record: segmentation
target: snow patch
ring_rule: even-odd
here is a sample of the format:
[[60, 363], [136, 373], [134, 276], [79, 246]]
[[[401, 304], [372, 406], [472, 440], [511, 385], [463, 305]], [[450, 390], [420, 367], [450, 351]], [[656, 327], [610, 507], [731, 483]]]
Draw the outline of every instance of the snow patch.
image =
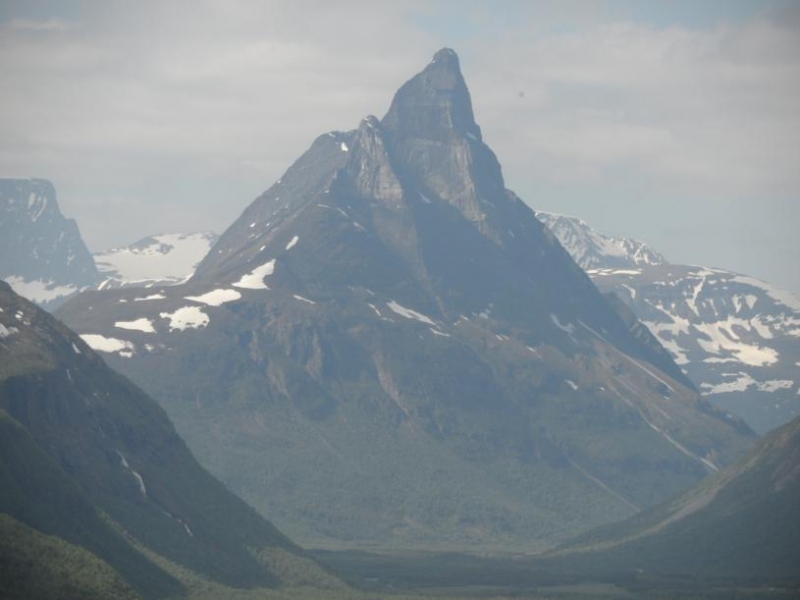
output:
[[558, 316], [551, 312], [550, 317], [552, 322], [561, 330], [568, 334], [572, 339], [575, 331], [575, 326], [568, 323], [564, 324], [559, 320]]
[[256, 268], [249, 273], [242, 276], [239, 281], [232, 284], [234, 287], [238, 287], [244, 289], [269, 289], [267, 285], [264, 282], [264, 278], [274, 273], [275, 263], [275, 258]]
[[194, 306], [185, 306], [171, 313], [163, 312], [158, 315], [162, 318], [166, 318], [170, 320], [169, 327], [170, 331], [178, 330], [182, 331], [188, 328], [197, 329], [206, 327], [210, 321], [208, 315], [202, 312], [201, 308]]
[[81, 334], [80, 337], [89, 347], [96, 351], [111, 353], [119, 352], [122, 356], [129, 356], [135, 351], [135, 347], [132, 342], [115, 338], [108, 337], [98, 334]]
[[286, 251], [290, 250], [296, 245], [299, 240], [299, 237], [295, 235], [287, 245], [285, 249]]
[[316, 302], [302, 296], [296, 294], [292, 296], [298, 300], [304, 302], [314, 305], [316, 305]]
[[166, 296], [160, 293], [156, 293], [145, 297], [135, 298], [134, 297], [134, 301], [148, 301], [166, 299]]
[[741, 372], [737, 373], [729, 373], [723, 374], [723, 377], [734, 379], [715, 385], [703, 383], [701, 385], [704, 395], [709, 395], [734, 392], [744, 392], [751, 388], [751, 387], [758, 391], [770, 393], [783, 389], [791, 389], [795, 383], [790, 380], [770, 380], [761, 382], [757, 381], [748, 373]]
[[77, 287], [70, 285], [59, 285], [50, 280], [46, 281], [40, 280], [36, 280], [28, 281], [23, 278], [16, 276], [10, 276], [4, 279], [12, 288], [16, 293], [38, 304], [49, 302], [56, 299], [70, 295], [78, 291]]
[[225, 303], [234, 301], [241, 298], [241, 293], [235, 290], [229, 289], [215, 289], [199, 296], [189, 296], [184, 298], [211, 306], [220, 306]]
[[143, 317], [132, 321], [118, 321], [113, 325], [118, 328], [129, 330], [135, 330], [147, 333], [156, 333], [151, 320]]
[[404, 318], [416, 320], [429, 325], [434, 326], [436, 325], [434, 321], [425, 315], [411, 309], [404, 307], [392, 300], [387, 304], [388, 308], [397, 314], [404, 317]]
[[788, 292], [779, 289], [767, 283], [751, 277], [738, 275], [728, 280], [732, 282], [741, 283], [755, 287], [762, 290], [771, 298], [775, 301], [783, 305], [796, 311], [800, 312], [800, 298]]
[[191, 234], [160, 234], [147, 238], [130, 246], [112, 249], [105, 252], [94, 254], [95, 262], [100, 273], [123, 283], [162, 281], [169, 283], [177, 283], [193, 273], [197, 265], [209, 251], [216, 238], [215, 234], [205, 233], [193, 233]]
[[340, 145], [341, 150], [344, 152], [348, 152], [349, 150], [349, 149], [346, 143], [342, 142]]
[[579, 387], [574, 381], [570, 380], [565, 380], [565, 381], [573, 390], [577, 390], [580, 388]]

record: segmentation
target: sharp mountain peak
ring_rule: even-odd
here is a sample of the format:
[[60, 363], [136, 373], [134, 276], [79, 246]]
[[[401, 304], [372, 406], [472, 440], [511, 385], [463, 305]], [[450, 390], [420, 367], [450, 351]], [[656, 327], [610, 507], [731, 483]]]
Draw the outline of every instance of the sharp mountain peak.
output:
[[445, 48], [435, 54], [432, 61], [419, 73], [403, 85], [395, 95], [389, 110], [382, 121], [384, 126], [395, 135], [433, 139], [441, 139], [454, 132], [464, 135], [469, 134], [480, 139], [480, 129], [475, 122], [470, 95], [460, 69], [459, 58], [453, 50]]

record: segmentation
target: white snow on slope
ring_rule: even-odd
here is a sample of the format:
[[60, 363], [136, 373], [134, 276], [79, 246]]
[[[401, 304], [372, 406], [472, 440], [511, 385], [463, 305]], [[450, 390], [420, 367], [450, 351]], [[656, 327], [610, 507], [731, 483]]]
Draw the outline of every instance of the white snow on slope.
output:
[[220, 306], [225, 303], [237, 300], [241, 298], [241, 293], [235, 290], [227, 289], [217, 289], [198, 296], [187, 296], [185, 299], [202, 303], [211, 306]]
[[16, 293], [38, 304], [49, 302], [56, 299], [70, 295], [78, 291], [78, 288], [72, 285], [58, 285], [51, 281], [47, 281], [35, 280], [29, 281], [17, 276], [10, 276], [4, 279], [12, 288]]
[[387, 303], [388, 308], [397, 314], [405, 318], [419, 321], [426, 324], [434, 326], [436, 325], [434, 321], [425, 315], [411, 309], [404, 307], [393, 300]]
[[10, 336], [12, 332], [1, 323], [0, 324], [0, 339], [4, 339]]
[[94, 254], [95, 262], [100, 273], [113, 279], [128, 283], [151, 281], [177, 282], [191, 275], [197, 265], [208, 252], [216, 239], [216, 234], [204, 232], [187, 234], [159, 234], [143, 240], [132, 245]]
[[740, 372], [735, 374], [729, 373], [722, 375], [729, 378], [734, 377], [736, 378], [716, 385], [705, 383], [700, 384], [704, 394], [705, 395], [734, 392], [744, 392], [751, 388], [763, 392], [774, 392], [781, 389], [791, 389], [794, 384], [792, 380], [770, 380], [762, 382], [758, 382], [750, 375], [744, 372]]
[[267, 285], [264, 282], [264, 278], [274, 273], [275, 263], [275, 258], [256, 268], [249, 273], [242, 276], [239, 280], [231, 285], [244, 289], [269, 289]]
[[169, 327], [170, 331], [178, 330], [182, 331], [189, 328], [194, 329], [198, 329], [206, 327], [210, 321], [209, 317], [199, 307], [193, 306], [187, 306], [178, 309], [172, 313], [163, 312], [158, 316], [169, 319]]
[[287, 245], [285, 249], [287, 251], [291, 249], [296, 245], [299, 240], [299, 237], [295, 235]]
[[641, 269], [622, 269], [600, 268], [595, 269], [589, 269], [585, 272], [590, 275], [590, 277], [598, 276], [625, 275], [636, 276], [641, 275], [642, 271]]
[[146, 333], [156, 333], [151, 320], [143, 317], [132, 321], [119, 321], [115, 322], [114, 326], [123, 329], [140, 331]]
[[697, 337], [697, 343], [708, 353], [717, 355], [730, 354], [739, 362], [753, 366], [767, 366], [778, 362], [779, 353], [772, 348], [748, 344], [731, 339], [725, 332], [725, 328], [710, 326], [694, 326], [710, 340]]
[[166, 296], [160, 293], [156, 293], [145, 297], [134, 298], [134, 301], [146, 301], [166, 299]]
[[730, 279], [730, 281], [746, 284], [761, 289], [774, 300], [795, 311], [800, 312], [800, 298], [786, 291], [754, 278], [742, 275], [738, 275]]
[[316, 305], [316, 302], [313, 301], [300, 295], [295, 294], [293, 296], [295, 299], [309, 304]]
[[104, 336], [99, 334], [81, 334], [80, 336], [87, 345], [96, 351], [111, 353], [119, 352], [121, 356], [131, 356], [135, 350], [135, 346], [132, 342]]

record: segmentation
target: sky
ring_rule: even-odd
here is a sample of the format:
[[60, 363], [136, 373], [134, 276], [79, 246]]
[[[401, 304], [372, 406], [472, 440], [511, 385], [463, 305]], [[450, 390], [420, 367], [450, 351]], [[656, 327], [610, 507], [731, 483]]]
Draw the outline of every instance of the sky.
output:
[[42, 177], [54, 182], [63, 214], [76, 220], [91, 251], [99, 251], [161, 232], [224, 231], [253, 199], [275, 182], [317, 136], [329, 131], [354, 129], [370, 113], [382, 118], [399, 86], [423, 68], [441, 47], [457, 51], [483, 136], [502, 162], [506, 185], [535, 209], [581, 217], [599, 232], [642, 239], [673, 262], [724, 268], [752, 275], [800, 294], [800, 3], [792, 0], [555, 1], [316, 1], [294, 2], [230, 0], [156, 1], [3, 0], [0, 11], [0, 177]]

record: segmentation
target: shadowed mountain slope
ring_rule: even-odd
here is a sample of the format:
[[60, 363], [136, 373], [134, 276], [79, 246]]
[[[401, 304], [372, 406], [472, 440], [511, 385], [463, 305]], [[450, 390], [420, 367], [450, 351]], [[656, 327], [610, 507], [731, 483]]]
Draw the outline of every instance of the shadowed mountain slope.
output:
[[86, 293], [58, 313], [85, 339], [162, 403], [203, 464], [296, 539], [308, 544], [401, 547], [540, 548], [673, 495], [740, 455], [754, 440], [749, 428], [703, 401], [663, 347], [636, 333], [636, 323], [623, 320], [525, 203], [505, 188], [498, 159], [481, 138], [455, 52], [444, 49], [417, 75], [399, 89], [385, 118], [366, 117], [354, 131], [324, 134], [224, 232], [188, 282], [182, 286]]

